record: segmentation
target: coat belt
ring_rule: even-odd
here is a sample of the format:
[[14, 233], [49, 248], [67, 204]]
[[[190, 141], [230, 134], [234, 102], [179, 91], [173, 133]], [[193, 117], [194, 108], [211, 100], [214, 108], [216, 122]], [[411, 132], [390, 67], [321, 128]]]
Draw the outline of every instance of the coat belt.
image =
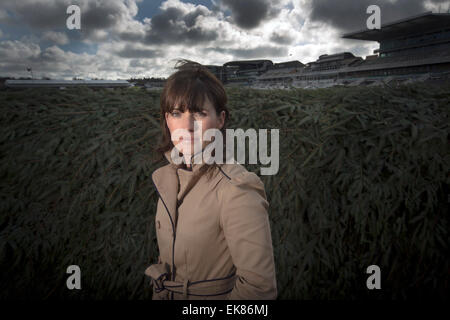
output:
[[145, 271], [145, 274], [150, 277], [155, 288], [155, 292], [159, 293], [164, 290], [181, 294], [183, 294], [184, 299], [187, 299], [187, 295], [196, 296], [216, 296], [225, 294], [231, 292], [234, 286], [236, 277], [235, 273], [223, 278], [210, 279], [206, 280], [194, 281], [192, 282], [188, 280], [180, 281], [173, 281], [169, 280], [170, 266], [166, 263], [151, 264]]

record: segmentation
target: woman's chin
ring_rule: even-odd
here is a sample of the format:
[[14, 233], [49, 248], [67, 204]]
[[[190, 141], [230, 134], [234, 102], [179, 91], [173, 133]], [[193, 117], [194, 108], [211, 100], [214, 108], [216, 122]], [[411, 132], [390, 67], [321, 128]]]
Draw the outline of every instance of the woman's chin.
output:
[[198, 150], [202, 150], [202, 144], [200, 143], [196, 146], [194, 148], [194, 142], [187, 142], [189, 143], [184, 142], [180, 142], [176, 147], [180, 152], [181, 153], [185, 155], [190, 155], [194, 154], [195, 148], [196, 147], [198, 148], [198, 146], [201, 148]]
[[179, 152], [181, 154], [184, 156], [188, 156], [193, 154], [193, 148], [184, 148], [176, 147], [176, 148]]

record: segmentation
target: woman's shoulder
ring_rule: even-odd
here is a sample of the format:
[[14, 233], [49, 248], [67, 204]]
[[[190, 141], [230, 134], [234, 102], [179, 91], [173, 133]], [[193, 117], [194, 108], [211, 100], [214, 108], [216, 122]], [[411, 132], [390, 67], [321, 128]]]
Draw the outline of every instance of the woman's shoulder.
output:
[[267, 199], [263, 182], [257, 174], [249, 171], [243, 166], [237, 163], [233, 164], [225, 164], [219, 167], [223, 177], [219, 182], [217, 191], [218, 193], [218, 199], [222, 206], [221, 213], [221, 217], [229, 217], [234, 215], [251, 217], [257, 214], [258, 216], [261, 214], [266, 215], [269, 205]]
[[238, 188], [251, 189], [253, 188], [265, 194], [264, 189], [264, 185], [262, 181], [258, 175], [254, 173], [249, 171], [242, 165], [236, 162], [230, 164], [226, 163], [219, 166], [219, 173], [222, 177], [221, 182], [223, 188], [230, 190]]

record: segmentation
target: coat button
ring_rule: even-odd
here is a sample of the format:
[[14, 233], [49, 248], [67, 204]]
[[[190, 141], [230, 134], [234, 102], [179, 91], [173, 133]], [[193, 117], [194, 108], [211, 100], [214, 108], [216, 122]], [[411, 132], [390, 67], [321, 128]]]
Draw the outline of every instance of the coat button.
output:
[[160, 229], [160, 222], [161, 221], [157, 220], [157, 229]]

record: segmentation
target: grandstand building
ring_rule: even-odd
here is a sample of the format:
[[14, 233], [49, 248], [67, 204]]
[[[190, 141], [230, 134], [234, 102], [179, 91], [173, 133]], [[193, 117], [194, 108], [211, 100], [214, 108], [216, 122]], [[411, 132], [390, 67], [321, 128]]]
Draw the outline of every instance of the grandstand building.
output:
[[224, 82], [223, 71], [223, 66], [213, 65], [204, 65], [204, 67], [205, 67], [212, 73], [220, 80], [223, 82]]
[[317, 61], [309, 63], [301, 68], [287, 68], [281, 72], [274, 72], [273, 68], [259, 77], [256, 82], [256, 87], [264, 88], [273, 87], [301, 87], [305, 88], [324, 87], [339, 85], [374, 85], [392, 82], [407, 82], [431, 79], [448, 79], [450, 75], [450, 14], [446, 13], [427, 13], [383, 25], [381, 29], [367, 30], [345, 34], [342, 38], [379, 42], [380, 46], [372, 56], [368, 56], [364, 59], [355, 56], [349, 52], [327, 55], [321, 55]]
[[431, 12], [398, 21], [385, 25], [379, 30], [367, 30], [343, 35], [344, 38], [379, 42], [380, 46], [375, 52], [380, 56], [376, 59], [367, 60], [356, 66], [347, 69], [342, 75], [348, 78], [360, 77], [388, 77], [400, 79], [415, 78], [422, 76], [424, 78], [446, 76], [450, 71], [450, 13], [431, 13]]
[[320, 56], [318, 60], [296, 68], [290, 68], [283, 70], [285, 72], [276, 72], [272, 70], [259, 77], [258, 82], [258, 86], [263, 88], [275, 86], [276, 87], [287, 87], [291, 86], [308, 88], [306, 87], [314, 87], [314, 84], [322, 84], [322, 86], [328, 83], [332, 83], [339, 78], [339, 71], [344, 68], [355, 64], [364, 60], [360, 57], [355, 57], [351, 52], [344, 52], [342, 53], [334, 54], [330, 55], [326, 54]]
[[276, 63], [266, 72], [259, 77], [258, 76], [257, 83], [258, 85], [265, 84], [280, 83], [283, 85], [291, 85], [292, 81], [292, 75], [302, 70], [306, 66], [298, 60], [280, 63]]
[[225, 84], [238, 85], [252, 85], [257, 78], [269, 70], [273, 66], [273, 62], [269, 60], [248, 60], [244, 61], [232, 61], [224, 64], [222, 70], [222, 75], [221, 79]]

